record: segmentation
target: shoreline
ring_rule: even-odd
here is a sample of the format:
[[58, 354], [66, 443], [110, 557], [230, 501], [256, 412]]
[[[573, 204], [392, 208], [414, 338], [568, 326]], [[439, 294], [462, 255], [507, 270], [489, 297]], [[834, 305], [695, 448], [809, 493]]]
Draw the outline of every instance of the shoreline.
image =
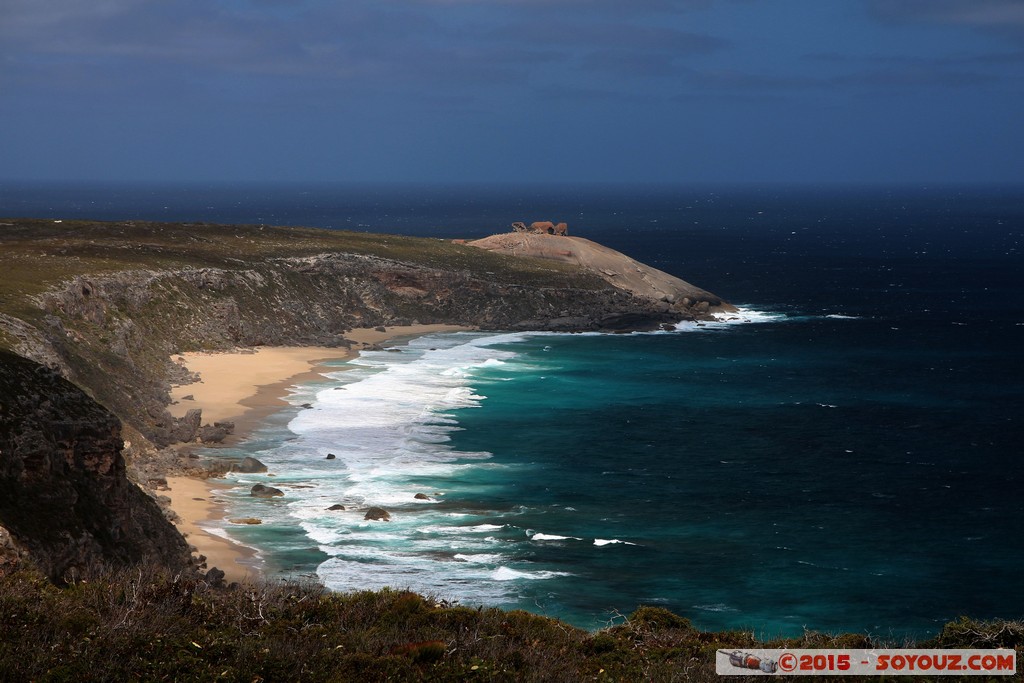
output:
[[215, 567], [223, 571], [227, 582], [243, 582], [255, 580], [262, 576], [261, 561], [254, 549], [213, 533], [206, 528], [205, 524], [223, 520], [226, 509], [222, 501], [217, 498], [217, 493], [228, 486], [207, 480], [182, 476], [167, 478], [168, 490], [163, 492], [171, 501], [170, 506], [180, 518], [174, 523], [189, 545], [195, 547], [194, 555], [205, 556], [207, 569]]
[[[352, 343], [351, 347], [262, 347], [221, 352], [193, 352], [174, 354], [171, 358], [201, 376], [198, 382], [173, 387], [171, 392], [172, 404], [168, 408], [175, 417], [182, 417], [190, 408], [202, 409], [202, 424], [224, 421], [234, 422], [236, 428], [219, 446], [234, 445], [246, 439], [265, 417], [291, 405], [285, 400], [290, 388], [298, 384], [320, 378], [324, 373], [336, 369], [324, 365], [328, 361], [354, 359], [361, 351], [397, 338], [414, 337], [440, 332], [473, 331], [474, 327], [451, 325], [391, 326], [385, 329], [361, 328], [345, 333], [344, 338]], [[174, 524], [194, 549], [194, 555], [205, 555], [207, 568], [216, 567], [224, 572], [227, 582], [253, 580], [262, 577], [262, 562], [254, 549], [210, 531], [209, 526], [228, 526], [226, 505], [217, 493], [229, 486], [214, 480], [183, 476], [167, 477], [171, 510], [180, 518]], [[192, 400], [182, 400], [191, 394]]]

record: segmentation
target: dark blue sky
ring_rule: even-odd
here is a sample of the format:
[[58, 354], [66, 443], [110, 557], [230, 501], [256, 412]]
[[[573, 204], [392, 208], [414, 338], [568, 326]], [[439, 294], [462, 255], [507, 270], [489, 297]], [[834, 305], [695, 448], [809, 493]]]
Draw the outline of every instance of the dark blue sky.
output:
[[890, 183], [1024, 182], [1024, 0], [0, 0], [0, 180], [296, 181], [531, 182]]

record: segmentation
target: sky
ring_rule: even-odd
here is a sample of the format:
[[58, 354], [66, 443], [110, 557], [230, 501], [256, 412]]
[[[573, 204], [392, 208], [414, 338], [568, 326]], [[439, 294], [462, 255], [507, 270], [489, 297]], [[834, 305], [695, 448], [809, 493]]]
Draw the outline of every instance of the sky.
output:
[[889, 184], [1024, 183], [1024, 0], [0, 0], [0, 180], [25, 181], [541, 183], [851, 183]]

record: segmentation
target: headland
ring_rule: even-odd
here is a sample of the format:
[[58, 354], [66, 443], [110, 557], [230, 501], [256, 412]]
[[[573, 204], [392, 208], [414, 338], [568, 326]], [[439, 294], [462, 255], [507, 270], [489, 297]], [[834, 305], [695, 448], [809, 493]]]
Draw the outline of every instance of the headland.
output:
[[[137, 500], [159, 518], [168, 476], [212, 476], [224, 468], [190, 456], [190, 446], [228, 442], [281, 403], [273, 397], [320, 358], [339, 357], [374, 343], [372, 335], [398, 327], [416, 330], [421, 325], [456, 325], [491, 330], [622, 331], [655, 328], [687, 319], [699, 319], [727, 304], [716, 296], [683, 283], [687, 291], [641, 290], [620, 285], [609, 272], [636, 273], [637, 263], [607, 249], [599, 265], [494, 251], [452, 241], [314, 229], [174, 223], [65, 221], [3, 219], [0, 234], [0, 348], [81, 392], [60, 414], [86, 409], [102, 411], [116, 430], [103, 455], [118, 486], [147, 491]], [[0, 505], [0, 521], [20, 553], [43, 554], [53, 576], [108, 560], [91, 542], [95, 533], [72, 519], [71, 545], [43, 543], [26, 552], [28, 530], [18, 509]], [[118, 522], [117, 541], [125, 555], [152, 554], [152, 539], [134, 538], [127, 522]], [[225, 357], [181, 356], [240, 350], [260, 358], [260, 371], [229, 369]], [[36, 383], [25, 372], [12, 374], [11, 393], [31, 402]], [[188, 362], [206, 363], [207, 382], [224, 394], [208, 393], [204, 385], [174, 390], [197, 379]], [[28, 422], [20, 413], [4, 413], [14, 440]], [[177, 541], [165, 561], [171, 566], [182, 564], [182, 544]], [[138, 511], [124, 505], [114, 511], [119, 520], [129, 520]], [[24, 445], [4, 449], [21, 462]], [[54, 538], [67, 538], [66, 530], [54, 529]]]

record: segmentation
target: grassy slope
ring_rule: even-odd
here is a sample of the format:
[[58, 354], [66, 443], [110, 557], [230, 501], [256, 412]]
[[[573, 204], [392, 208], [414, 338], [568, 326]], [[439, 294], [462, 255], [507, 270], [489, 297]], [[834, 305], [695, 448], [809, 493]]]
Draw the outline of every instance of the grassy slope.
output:
[[[594, 634], [525, 612], [478, 609], [446, 604], [403, 591], [360, 592], [346, 595], [328, 594], [318, 587], [285, 584], [215, 589], [198, 580], [132, 570], [58, 589], [28, 571], [0, 579], [0, 678], [17, 680], [229, 680], [573, 681], [720, 681], [713, 670], [717, 648], [787, 647], [792, 648], [865, 648], [888, 645], [860, 636], [831, 637], [809, 632], [798, 638], [759, 642], [748, 632], [700, 633], [686, 620], [660, 608], [641, 608], [626, 620]], [[1016, 622], [982, 623], [964, 620], [948, 624], [937, 638], [916, 645], [926, 647], [1024, 648], [1024, 624]]]
[[[341, 231], [299, 228], [134, 222], [111, 223], [25, 219], [0, 219], [0, 311], [34, 324], [42, 314], [31, 298], [75, 276], [141, 269], [152, 270], [208, 267], [235, 270], [270, 259], [336, 252], [373, 256], [425, 267], [464, 271], [492, 281], [597, 289], [609, 287], [601, 279], [566, 264], [492, 254], [444, 240]], [[12, 341], [0, 337], [0, 347], [8, 347]]]

